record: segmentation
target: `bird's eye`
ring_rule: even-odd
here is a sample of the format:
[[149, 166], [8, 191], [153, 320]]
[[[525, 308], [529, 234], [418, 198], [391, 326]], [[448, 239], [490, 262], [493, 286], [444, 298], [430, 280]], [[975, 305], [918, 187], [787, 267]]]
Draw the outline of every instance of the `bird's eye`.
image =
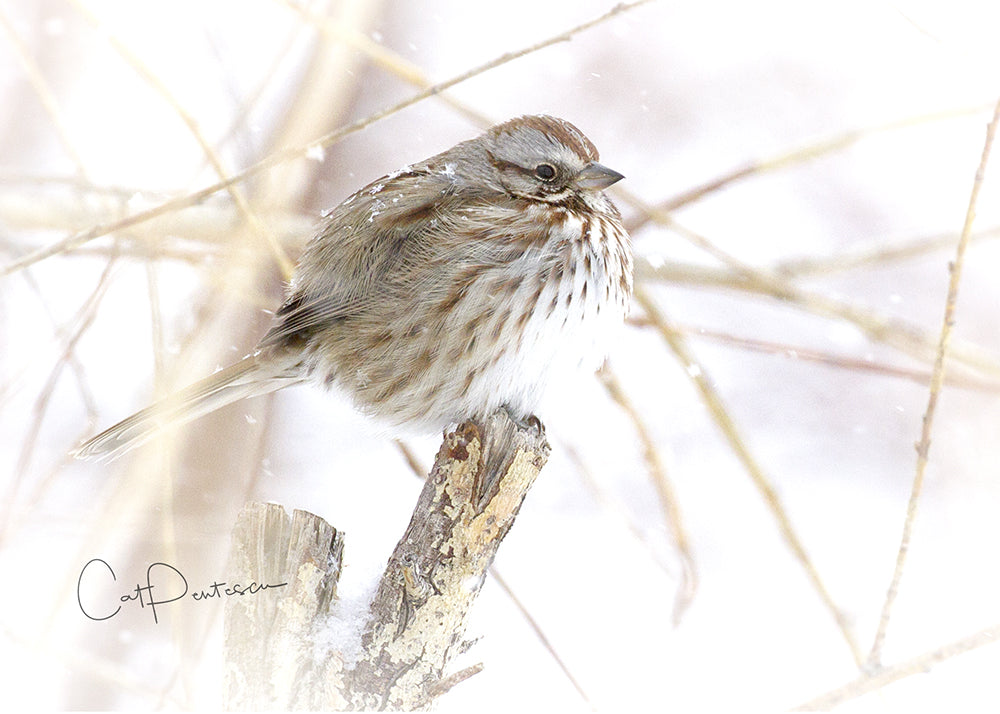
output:
[[557, 171], [553, 165], [546, 163], [542, 163], [535, 167], [534, 172], [538, 178], [544, 181], [550, 181], [556, 177]]

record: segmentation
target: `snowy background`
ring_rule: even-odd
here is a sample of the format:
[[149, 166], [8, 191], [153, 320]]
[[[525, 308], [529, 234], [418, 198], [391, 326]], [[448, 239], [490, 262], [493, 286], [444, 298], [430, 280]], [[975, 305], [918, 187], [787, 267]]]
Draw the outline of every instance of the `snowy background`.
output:
[[[503, 55], [544, 41], [611, 10], [610, 0], [480, 3], [455, 0], [229, 1], [0, 0], [0, 405], [0, 659], [8, 704], [29, 709], [213, 709], [220, 702], [222, 606], [185, 600], [152, 613], [134, 607], [100, 623], [83, 617], [76, 595], [81, 568], [93, 557], [112, 563], [118, 580], [94, 577], [85, 593], [96, 604], [131, 590], [154, 561], [172, 563], [199, 589], [224, 577], [231, 524], [244, 502], [270, 500], [317, 513], [348, 534], [343, 597], [363, 598], [404, 529], [420, 486], [391, 437], [359, 416], [339, 396], [306, 386], [234, 406], [110, 465], [74, 462], [66, 453], [81, 440], [164, 394], [242, 356], [260, 336], [283, 288], [277, 245], [294, 259], [318, 214], [369, 181], [518, 114], [547, 112], [573, 121], [596, 143], [606, 164], [626, 175], [615, 197], [631, 225], [648, 295], [682, 335], [698, 366], [682, 364], [640, 308], [608, 364], [632, 408], [624, 411], [599, 379], [583, 375], [554, 392], [541, 412], [554, 450], [496, 561], [476, 608], [468, 635], [482, 637], [461, 664], [483, 661], [486, 669], [441, 700], [441, 711], [655, 709], [686, 711], [789, 709], [857, 680], [871, 649], [902, 533], [949, 276], [999, 82], [996, 6], [988, 2], [649, 2], [407, 107], [320, 149], [315, 140]], [[842, 705], [843, 711], [998, 709], [1000, 594], [1000, 329], [997, 161], [984, 181], [958, 301], [948, 378], [935, 418], [929, 466], [880, 662], [914, 670], [900, 681]], [[691, 377], [708, 378], [846, 624], [840, 629]], [[286, 149], [296, 149], [271, 168], [187, 207], [43, 257], [37, 251], [210, 185]], [[645, 433], [672, 489], [678, 516], [668, 517], [642, 439]], [[432, 435], [405, 441], [428, 466], [440, 440]], [[677, 197], [748, 167], [748, 172], [686, 201]], [[985, 646], [952, 656], [954, 643]]]

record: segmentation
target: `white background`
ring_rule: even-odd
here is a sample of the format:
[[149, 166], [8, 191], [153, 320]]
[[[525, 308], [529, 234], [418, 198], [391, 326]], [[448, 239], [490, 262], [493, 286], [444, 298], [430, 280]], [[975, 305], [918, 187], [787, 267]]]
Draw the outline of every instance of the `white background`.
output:
[[[112, 562], [119, 580], [89, 593], [98, 602], [132, 589], [153, 561], [174, 563], [200, 589], [223, 577], [232, 521], [245, 501], [270, 500], [317, 513], [348, 533], [343, 597], [363, 597], [404, 528], [420, 486], [389, 436], [335, 395], [307, 386], [236, 406], [178, 433], [178, 451], [142, 450], [110, 465], [74, 462], [65, 454], [81, 439], [249, 350], [281, 297], [281, 275], [258, 234], [239, 226], [230, 196], [222, 191], [194, 209], [117, 233], [0, 278], [0, 660], [8, 703], [31, 709], [216, 708], [221, 697], [221, 606], [185, 601], [152, 613], [134, 608], [105, 623], [85, 619], [76, 600], [77, 576], [91, 557]], [[622, 188], [654, 205], [736, 169], [859, 130], [857, 142], [736, 181], [676, 211], [672, 218], [745, 263], [764, 270], [797, 258], [835, 258], [951, 235], [943, 247], [880, 265], [867, 264], [795, 280], [795, 286], [890, 321], [890, 341], [911, 330], [933, 345], [940, 330], [949, 271], [997, 90], [997, 15], [991, 3], [651, 3], [454, 87], [449, 96], [493, 122], [524, 113], [550, 112], [576, 123], [600, 148], [603, 162], [626, 175]], [[649, 431], [677, 494], [699, 588], [676, 626], [671, 619], [683, 568], [632, 422], [590, 375], [577, 375], [552, 393], [542, 412], [554, 452], [497, 558], [496, 567], [584, 692], [575, 689], [508, 594], [488, 580], [467, 634], [483, 637], [461, 663], [485, 662], [485, 670], [440, 701], [441, 710], [768, 710], [792, 708], [860, 676], [843, 638], [780, 533], [773, 515], [729, 448], [685, 372], [654, 331], [637, 323], [611, 351], [610, 363]], [[395, 56], [389, 69], [279, 1], [155, 2], [2, 1], [0, 52], [0, 248], [4, 264], [72, 235], [208, 185], [218, 179], [168, 93], [234, 173], [288, 143], [298, 147], [419, 91], [400, 74], [409, 65], [434, 83], [560, 33], [611, 8], [611, 2], [313, 2], [309, 12], [338, 18]], [[878, 342], [850, 321], [822, 316], [801, 301], [777, 301], [740, 290], [677, 283], [648, 283], [663, 311], [680, 326], [786, 511], [864, 655], [872, 643], [900, 539], [934, 356]], [[1000, 579], [997, 575], [1000, 439], [997, 247], [988, 234], [969, 248], [952, 346], [981, 357], [976, 369], [948, 364], [977, 383], [946, 386], [938, 406], [926, 480], [882, 660], [891, 667], [1000, 623]], [[318, 213], [376, 177], [477, 134], [481, 127], [440, 98], [431, 98], [239, 187], [257, 217], [295, 256]], [[846, 705], [847, 711], [998, 708], [998, 647], [990, 644]], [[637, 255], [657, 265], [723, 267], [676, 231], [650, 223], [633, 235]], [[977, 232], [998, 226], [996, 171], [990, 171], [980, 198]], [[428, 465], [440, 439], [433, 435], [406, 440]], [[94, 309], [84, 308], [98, 285], [106, 287]], [[765, 341], [768, 349], [752, 350], [736, 338]], [[640, 212], [620, 196], [627, 219]]]

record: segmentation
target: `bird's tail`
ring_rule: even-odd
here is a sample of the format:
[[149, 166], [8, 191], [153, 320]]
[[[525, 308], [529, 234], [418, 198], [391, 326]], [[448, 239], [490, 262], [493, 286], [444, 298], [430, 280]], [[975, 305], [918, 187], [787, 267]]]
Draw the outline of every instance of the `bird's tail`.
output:
[[210, 376], [132, 415], [85, 442], [72, 453], [77, 459], [110, 461], [147, 441], [165, 426], [182, 424], [244, 398], [265, 394], [302, 381], [302, 375], [290, 365], [277, 364], [275, 359], [260, 359], [254, 354], [237, 363]]

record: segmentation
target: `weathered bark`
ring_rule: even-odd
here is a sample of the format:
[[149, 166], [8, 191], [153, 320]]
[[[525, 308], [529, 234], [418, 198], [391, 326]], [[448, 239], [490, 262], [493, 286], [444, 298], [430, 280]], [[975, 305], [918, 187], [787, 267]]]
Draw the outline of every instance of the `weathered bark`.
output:
[[337, 696], [342, 688], [342, 660], [335, 655], [319, 663], [311, 652], [315, 622], [326, 615], [334, 598], [342, 564], [344, 536], [318, 516], [297, 509], [291, 518], [279, 504], [250, 503], [241, 511], [234, 529], [228, 588], [250, 588], [254, 583], [268, 588], [240, 596], [231, 594], [226, 601], [224, 696], [226, 708], [236, 710], [344, 708], [345, 702]]
[[253, 504], [242, 513], [234, 534], [233, 579], [290, 583], [287, 587], [264, 591], [251, 598], [231, 599], [227, 611], [227, 706], [232, 708], [411, 709], [427, 707], [440, 694], [475, 671], [448, 673], [449, 662], [461, 651], [468, 614], [503, 538], [510, 529], [527, 492], [550, 452], [540, 424], [518, 425], [501, 409], [481, 424], [466, 422], [445, 437], [406, 531], [389, 560], [363, 628], [362, 651], [353, 666], [346, 670], [338, 652], [317, 664], [312, 646], [313, 622], [326, 616], [335, 593], [343, 545], [341, 535], [316, 516], [297, 511], [290, 525], [281, 506]]

